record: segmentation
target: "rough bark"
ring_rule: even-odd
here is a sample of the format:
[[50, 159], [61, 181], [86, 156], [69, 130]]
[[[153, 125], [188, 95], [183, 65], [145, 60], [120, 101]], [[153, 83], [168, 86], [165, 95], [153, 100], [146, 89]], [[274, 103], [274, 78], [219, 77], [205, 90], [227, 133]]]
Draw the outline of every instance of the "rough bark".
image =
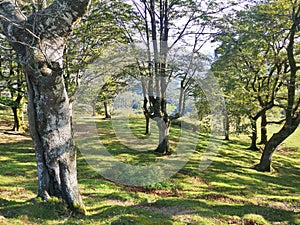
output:
[[21, 12], [14, 0], [2, 0], [0, 3], [0, 18], [1, 30], [8, 39], [21, 60], [22, 65], [26, 78], [28, 97], [28, 110], [30, 130], [35, 149], [38, 173], [38, 196], [45, 200], [53, 196], [63, 198], [74, 212], [85, 213], [85, 209], [78, 189], [76, 165], [76, 152], [73, 139], [71, 125], [71, 115], [69, 101], [66, 91], [62, 74], [62, 58], [66, 41], [74, 25], [83, 15], [86, 11], [89, 4], [89, 0], [56, 0], [48, 7], [26, 17]]
[[168, 154], [170, 153], [169, 138], [169, 132], [171, 123], [168, 117], [167, 117], [163, 119], [157, 119], [157, 125], [159, 129], [159, 142], [158, 146], [155, 151], [156, 153], [163, 154]]
[[272, 159], [273, 154], [280, 144], [287, 138], [296, 130], [298, 126], [300, 121], [300, 116], [296, 122], [296, 119], [294, 125], [290, 126], [289, 126], [285, 124], [280, 131], [274, 134], [266, 144], [262, 155], [259, 164], [255, 165], [255, 169], [259, 171], [265, 172], [269, 172], [271, 171], [271, 167]]

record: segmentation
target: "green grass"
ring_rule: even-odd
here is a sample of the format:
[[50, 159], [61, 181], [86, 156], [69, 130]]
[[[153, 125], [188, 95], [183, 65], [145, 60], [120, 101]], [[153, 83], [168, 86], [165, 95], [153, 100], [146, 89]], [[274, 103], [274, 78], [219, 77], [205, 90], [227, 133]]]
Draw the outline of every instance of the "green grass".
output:
[[[42, 202], [34, 198], [37, 191], [37, 177], [34, 152], [29, 136], [21, 135], [6, 135], [0, 129], [0, 224], [150, 224], [246, 224], [300, 224], [300, 145], [299, 141], [300, 129], [285, 142], [283, 149], [275, 152], [273, 163], [274, 171], [270, 173], [260, 173], [250, 168], [260, 159], [260, 153], [248, 150], [249, 142], [248, 138], [242, 135], [233, 137], [231, 141], [226, 142], [217, 137], [213, 138], [206, 135], [200, 135], [196, 150], [191, 156], [187, 164], [175, 175], [159, 183], [145, 187], [130, 187], [116, 184], [105, 179], [88, 164], [82, 154], [78, 153], [78, 168], [80, 188], [87, 210], [87, 216], [70, 216], [65, 206], [60, 200], [54, 199], [48, 203]], [[136, 151], [125, 145], [117, 138], [109, 120], [96, 119], [97, 129], [105, 146], [113, 156], [130, 165], [148, 165], [164, 160], [167, 156], [160, 157], [150, 153], [156, 143], [145, 146], [147, 151]], [[204, 171], [199, 170], [199, 165], [206, 148], [209, 144], [209, 140], [223, 144], [220, 150], [210, 166]], [[137, 138], [151, 138], [142, 136], [144, 122], [142, 118], [131, 118], [128, 126]], [[175, 138], [171, 139], [172, 149], [176, 150], [176, 143], [179, 139], [180, 131], [178, 127], [172, 127], [171, 133]]]

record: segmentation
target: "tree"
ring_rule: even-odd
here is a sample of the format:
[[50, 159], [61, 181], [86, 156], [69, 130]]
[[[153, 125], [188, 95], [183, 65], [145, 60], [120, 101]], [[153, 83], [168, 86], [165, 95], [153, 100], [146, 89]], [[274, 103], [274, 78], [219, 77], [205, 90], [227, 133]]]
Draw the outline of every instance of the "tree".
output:
[[[283, 89], [282, 89], [284, 77], [286, 77], [284, 68], [287, 61], [287, 57], [283, 53], [286, 40], [286, 33], [279, 30], [283, 25], [284, 21], [278, 18], [277, 22], [270, 24], [273, 19], [272, 9], [266, 10], [265, 4], [258, 4], [249, 9], [239, 12], [235, 15], [225, 19], [227, 25], [222, 24], [221, 28], [222, 30], [221, 34], [218, 38], [223, 42], [217, 51], [218, 58], [214, 65], [214, 69], [222, 82], [223, 87], [227, 93], [227, 98], [232, 93], [237, 93], [233, 95], [233, 101], [237, 102], [236, 106], [242, 101], [243, 107], [234, 107], [234, 110], [239, 111], [241, 115], [247, 115], [250, 122], [252, 135], [250, 149], [256, 150], [257, 132], [257, 120], [261, 117], [261, 144], [267, 143], [267, 131], [266, 127], [269, 122], [267, 120], [267, 112], [277, 105], [278, 99], [283, 97]], [[248, 97], [245, 98], [245, 93]]]
[[52, 196], [63, 198], [74, 212], [85, 213], [85, 209], [82, 200], [78, 187], [76, 165], [76, 151], [72, 135], [69, 100], [62, 75], [63, 55], [66, 42], [75, 25], [85, 13], [90, 2], [89, 0], [56, 0], [46, 8], [40, 9], [27, 16], [22, 13], [16, 1], [12, 0], [0, 0], [0, 24], [1, 30], [15, 51], [22, 65], [25, 74], [28, 94], [28, 113], [30, 130], [34, 145], [36, 156], [38, 175], [38, 196], [46, 201]]
[[1, 44], [2, 49], [0, 49], [1, 54], [0, 63], [0, 81], [1, 83], [0, 88], [0, 92], [5, 91], [9, 92], [9, 96], [0, 96], [0, 103], [11, 108], [13, 113], [14, 120], [14, 124], [12, 130], [15, 131], [22, 131], [25, 127], [22, 114], [25, 100], [25, 83], [24, 76], [21, 69], [21, 65], [18, 63], [18, 59], [14, 56], [13, 51], [10, 47], [6, 41]]
[[[127, 23], [130, 17], [130, 6], [124, 2], [120, 0], [111, 1], [107, 0], [96, 0], [91, 3], [90, 9], [82, 19], [82, 22], [75, 28], [66, 45], [64, 57], [64, 76], [67, 89], [69, 96], [73, 96], [77, 89], [84, 74], [84, 72], [88, 65], [103, 57], [112, 48], [121, 44], [128, 43], [127, 33], [120, 22], [121, 18], [123, 23]], [[103, 73], [99, 72], [99, 76], [103, 76]]]
[[107, 72], [106, 75], [111, 75], [102, 87], [98, 95], [97, 101], [102, 103], [104, 107], [105, 119], [109, 119], [111, 118], [110, 107], [112, 99], [117, 96], [118, 93], [127, 85], [128, 85], [129, 77], [128, 75], [124, 73], [124, 71], [119, 72], [121, 73], [115, 74], [110, 74], [110, 72]]
[[285, 119], [284, 123], [282, 127], [277, 133], [273, 134], [266, 144], [261, 157], [259, 164], [255, 165], [255, 169], [259, 171], [265, 171], [269, 172], [271, 169], [272, 156], [273, 154], [280, 144], [296, 130], [300, 123], [300, 102], [299, 91], [299, 72], [300, 68], [298, 59], [299, 57], [299, 37], [300, 15], [300, 6], [298, 0], [292, 2], [288, 1], [283, 1], [276, 4], [276, 3], [271, 2], [271, 5], [277, 10], [278, 16], [282, 14], [282, 6], [289, 7], [290, 14], [286, 15], [289, 21], [290, 22], [286, 24], [290, 26], [287, 34], [286, 39], [288, 43], [286, 49], [286, 53], [288, 60], [287, 64], [286, 64], [289, 75], [285, 82], [285, 87], [287, 90], [287, 100], [283, 106], [285, 113]]
[[[144, 98], [144, 104], [143, 108], [146, 120], [150, 118], [156, 121], [159, 131], [159, 144], [155, 151], [160, 154], [165, 154], [169, 153], [169, 132], [171, 120], [180, 117], [180, 112], [174, 118], [168, 114], [166, 96], [168, 83], [173, 71], [171, 66], [172, 62], [171, 56], [175, 51], [175, 47], [182, 46], [191, 50], [191, 56], [198, 51], [208, 39], [210, 32], [206, 32], [210, 20], [224, 9], [228, 9], [232, 4], [231, 0], [220, 6], [213, 0], [209, 1], [171, 1], [165, 0], [157, 1], [151, 0], [149, 1], [132, 1], [136, 8], [137, 14], [139, 19], [135, 22], [137, 31], [140, 36], [140, 39], [145, 48], [146, 55], [142, 69], [146, 71], [146, 75], [142, 82]], [[195, 36], [197, 40], [197, 45], [188, 44]], [[184, 90], [183, 89], [181, 97], [183, 97]]]
[[[260, 171], [270, 171], [272, 156], [277, 147], [290, 135], [295, 131], [299, 124], [300, 116], [299, 108], [300, 100], [296, 93], [300, 90], [297, 82], [299, 79], [299, 31], [300, 15], [299, 2], [286, 0], [274, 1], [264, 1], [230, 18], [226, 18], [230, 25], [223, 32], [222, 46], [218, 49], [220, 56], [218, 60], [219, 66], [218, 71], [227, 71], [230, 78], [223, 76], [225, 80], [235, 79], [234, 84], [238, 84], [243, 88], [243, 92], [248, 94], [250, 101], [243, 105], [251, 106], [248, 110], [248, 114], [251, 114], [253, 128], [252, 142], [256, 142], [256, 124], [254, 121], [262, 116], [262, 133], [266, 135], [265, 125], [269, 123], [279, 123], [282, 121], [266, 121], [266, 114], [271, 108], [275, 107], [284, 110], [285, 114], [284, 123], [280, 131], [276, 133], [268, 140], [264, 137], [261, 142], [265, 142], [264, 150], [260, 162], [254, 167]], [[230, 91], [236, 92], [237, 88]], [[237, 98], [239, 102], [243, 98]]]

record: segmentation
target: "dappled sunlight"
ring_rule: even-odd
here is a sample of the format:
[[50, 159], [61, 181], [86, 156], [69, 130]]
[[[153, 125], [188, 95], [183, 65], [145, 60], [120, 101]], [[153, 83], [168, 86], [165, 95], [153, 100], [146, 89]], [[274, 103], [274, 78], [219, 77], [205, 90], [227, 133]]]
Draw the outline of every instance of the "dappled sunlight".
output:
[[[35, 158], [31, 143], [29, 138], [24, 140], [23, 136], [7, 135], [11, 142], [0, 144], [0, 185], [0, 214], [4, 216], [7, 223], [11, 221], [23, 221], [34, 224], [40, 221], [50, 221], [54, 224], [68, 220], [72, 223], [79, 220], [83, 223], [108, 224], [118, 224], [125, 221], [146, 224], [156, 221], [160, 224], [180, 224], [187, 223], [210, 224], [243, 224], [243, 221], [266, 221], [266, 223], [295, 224], [299, 223], [300, 204], [299, 163], [300, 153], [298, 148], [285, 152], [274, 157], [274, 167], [277, 169], [270, 173], [261, 173], [252, 169], [253, 163], [259, 159], [260, 153], [247, 150], [247, 142], [243, 140], [223, 141], [221, 137], [212, 137], [208, 135], [194, 133], [189, 135], [198, 135], [198, 142], [195, 151], [189, 155], [189, 161], [176, 174], [157, 183], [140, 187], [115, 183], [105, 178], [87, 162], [101, 160], [101, 167], [108, 169], [117, 178], [122, 178], [122, 174], [118, 174], [118, 168], [111, 168], [111, 158], [98, 151], [96, 141], [101, 141], [103, 145], [114, 158], [123, 162], [127, 165], [140, 166], [150, 165], [167, 159], [175, 162], [180, 159], [176, 157], [177, 151], [173, 152], [171, 156], [158, 156], [149, 151], [136, 151], [125, 146], [116, 136], [111, 125], [111, 121], [96, 118], [97, 137], [82, 134], [78, 143], [91, 155], [85, 155], [79, 148], [78, 157], [78, 171], [80, 188], [82, 196], [88, 211], [86, 217], [77, 216], [69, 218], [68, 213], [63, 211], [59, 203], [44, 204], [34, 200], [37, 184]], [[199, 164], [211, 141], [221, 144], [221, 149], [213, 158], [212, 164], [205, 170], [199, 170]], [[188, 142], [188, 136], [181, 136], [179, 127], [173, 125], [171, 133], [172, 146], [176, 149], [176, 145], [180, 139]], [[134, 135], [143, 137], [143, 120], [135, 120], [140, 122], [129, 124]], [[147, 179], [151, 179], [152, 175], [160, 171], [149, 171], [144, 175]], [[140, 172], [133, 170], [131, 183]], [[86, 129], [88, 122], [82, 121], [78, 124]], [[52, 215], [48, 215], [49, 209]], [[34, 213], [31, 209], [36, 209]], [[184, 131], [188, 135], [188, 131]]]

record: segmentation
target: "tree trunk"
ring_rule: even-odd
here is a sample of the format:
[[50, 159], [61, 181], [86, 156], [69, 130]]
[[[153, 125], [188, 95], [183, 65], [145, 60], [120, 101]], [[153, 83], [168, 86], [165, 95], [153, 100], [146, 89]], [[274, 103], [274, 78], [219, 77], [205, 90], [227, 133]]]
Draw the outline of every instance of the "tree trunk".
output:
[[[35, 71], [31, 71], [27, 69], [26, 73], [28, 96], [28, 112], [31, 135], [34, 143], [37, 163], [38, 175], [38, 196], [46, 201], [52, 196], [58, 197], [64, 199], [72, 210], [76, 212], [85, 213], [85, 209], [78, 189], [76, 163], [76, 151], [73, 139], [71, 124], [71, 119], [69, 101], [65, 88], [61, 70], [53, 71], [52, 75], [48, 77], [37, 77]], [[31, 68], [37, 66], [33, 63]]]
[[150, 118], [148, 115], [149, 114], [144, 114], [145, 118], [145, 135], [149, 135], [147, 136], [151, 135], [151, 131]]
[[251, 150], [257, 151], [258, 149], [257, 144], [256, 146], [257, 136], [257, 122], [256, 120], [252, 120], [251, 123], [251, 128], [252, 132], [251, 139], [251, 144], [249, 148]]
[[223, 139], [228, 141], [230, 140], [229, 135], [229, 131], [230, 127], [228, 115], [225, 111], [224, 116], [224, 120], [223, 122], [225, 138]]
[[266, 144], [267, 142], [267, 127], [266, 129], [267, 123], [267, 118], [266, 113], [263, 113], [261, 117], [261, 139], [259, 144]]
[[180, 116], [182, 116], [184, 114], [185, 106], [185, 96], [184, 83], [183, 85], [184, 81], [185, 80], [181, 81], [181, 85], [179, 99], [178, 114]]
[[14, 124], [12, 130], [13, 131], [19, 131], [20, 129], [21, 118], [20, 118], [18, 114], [19, 114], [18, 111], [18, 107], [12, 107], [13, 114], [14, 120]]
[[255, 169], [259, 171], [266, 172], [270, 172], [271, 170], [272, 156], [274, 152], [282, 142], [294, 132], [297, 128], [299, 124], [300, 119], [298, 119], [298, 123], [296, 120], [293, 126], [289, 126], [285, 125], [282, 128], [279, 132], [274, 134], [266, 144], [262, 155], [259, 164], [255, 165]]
[[158, 146], [155, 151], [157, 153], [165, 155], [170, 153], [169, 138], [169, 134], [170, 126], [171, 124], [169, 119], [167, 118], [163, 118], [165, 119], [159, 119], [158, 118], [157, 123], [159, 130], [159, 142]]
[[146, 97], [144, 97], [143, 111], [145, 119], [145, 135], [149, 135], [147, 136], [151, 135], [151, 130], [150, 117], [149, 113], [150, 114], [148, 111], [147, 106], [148, 101]]
[[22, 116], [22, 105], [23, 107], [22, 101], [23, 95], [19, 94], [18, 95], [15, 101], [16, 105], [16, 106], [11, 107], [11, 108], [13, 112], [14, 121], [14, 125], [12, 129], [14, 131], [18, 131], [23, 130], [24, 126], [24, 122]]
[[105, 100], [104, 102], [105, 115], [105, 119], [111, 119], [111, 116], [109, 106], [107, 102]]
[[[76, 165], [76, 153], [71, 126], [71, 114], [69, 101], [64, 83], [62, 74], [63, 56], [65, 44], [74, 26], [85, 13], [91, 0], [56, 0], [48, 7], [26, 17], [19, 8], [14, 0], [0, 1], [0, 20], [1, 30], [18, 55], [22, 65], [26, 79], [28, 98], [28, 108], [29, 126], [35, 149], [38, 174], [38, 196], [47, 201], [51, 196], [55, 196], [64, 199], [74, 212], [85, 213], [85, 209], [78, 189]], [[13, 21], [13, 25], [7, 21]]]

